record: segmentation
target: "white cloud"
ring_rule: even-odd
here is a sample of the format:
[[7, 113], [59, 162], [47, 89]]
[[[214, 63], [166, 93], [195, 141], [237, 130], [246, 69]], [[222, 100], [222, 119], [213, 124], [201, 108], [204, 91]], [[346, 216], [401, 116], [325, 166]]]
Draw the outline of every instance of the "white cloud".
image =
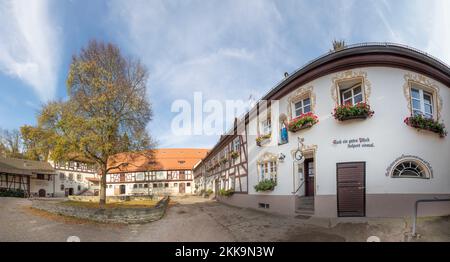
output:
[[[170, 123], [170, 104], [178, 98], [192, 100], [194, 92], [202, 92], [203, 98], [208, 99], [246, 99], [251, 94], [258, 98], [261, 92], [256, 90], [265, 90], [282, 78], [285, 67], [289, 61], [286, 48], [278, 30], [282, 22], [282, 17], [274, 2], [258, 0], [254, 1], [195, 1], [188, 3], [184, 1], [113, 1], [109, 3], [109, 21], [120, 32], [119, 42], [124, 45], [135, 55], [139, 56], [150, 70], [149, 88], [155, 111], [155, 118], [150, 127], [152, 134], [157, 136], [163, 145], [170, 145], [175, 138], [166, 135], [169, 127], [164, 122]], [[120, 39], [127, 39], [123, 43]]]
[[[449, 63], [450, 59], [450, 1], [412, 0], [391, 1], [383, 0], [362, 1], [350, 0], [335, 0], [302, 1], [296, 0], [274, 1], [253, 0], [243, 1], [139, 1], [125, 1], [115, 0], [109, 3], [108, 26], [119, 33], [117, 40], [136, 56], [140, 57], [149, 68], [150, 74], [149, 84], [151, 97], [155, 107], [155, 118], [150, 127], [152, 133], [159, 137], [163, 145], [169, 145], [173, 142], [165, 122], [170, 122], [170, 104], [173, 100], [181, 98], [191, 100], [194, 91], [202, 91], [204, 99], [247, 99], [251, 93], [257, 99], [281, 80], [284, 72], [291, 72], [309, 60], [329, 51], [333, 39], [344, 39], [348, 44], [364, 42], [396, 42], [409, 45], [431, 53]], [[177, 142], [191, 144], [193, 140], [177, 138]]]
[[33, 88], [41, 100], [43, 101], [53, 98], [56, 88], [60, 52], [59, 54], [58, 34], [50, 17], [48, 1], [42, 0], [29, 1], [27, 0], [16, 0], [12, 1], [7, 0], [0, 2], [0, 33], [1, 37], [0, 46], [0, 71], [13, 77], [20, 79]]
[[428, 43], [428, 51], [435, 55], [439, 57], [448, 64], [450, 64], [450, 1], [446, 0], [439, 0], [435, 2], [430, 14], [428, 14], [429, 18], [432, 22], [431, 36]]

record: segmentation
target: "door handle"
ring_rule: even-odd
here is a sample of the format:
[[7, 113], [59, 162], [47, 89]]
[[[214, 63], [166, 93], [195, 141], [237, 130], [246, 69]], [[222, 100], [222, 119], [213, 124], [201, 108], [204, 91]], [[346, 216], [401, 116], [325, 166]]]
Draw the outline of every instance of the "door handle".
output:
[[366, 188], [364, 187], [358, 187], [359, 190], [364, 189]]

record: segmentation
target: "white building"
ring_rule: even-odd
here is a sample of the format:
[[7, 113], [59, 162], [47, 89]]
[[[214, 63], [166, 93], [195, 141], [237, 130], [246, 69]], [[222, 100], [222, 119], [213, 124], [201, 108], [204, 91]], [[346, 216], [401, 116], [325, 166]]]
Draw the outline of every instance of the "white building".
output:
[[[298, 70], [268, 92], [256, 106], [239, 123], [245, 130], [248, 152], [248, 191], [228, 197], [218, 197], [220, 201], [243, 207], [259, 208], [267, 211], [288, 214], [299, 213], [322, 217], [351, 216], [385, 217], [408, 216], [412, 214], [415, 201], [419, 199], [450, 198], [450, 143], [442, 124], [450, 124], [450, 68], [438, 60], [411, 48], [390, 44], [364, 44], [350, 47], [319, 57]], [[419, 213], [423, 215], [439, 215], [450, 214], [450, 202], [421, 204]], [[220, 143], [210, 152], [219, 152]], [[202, 163], [195, 168], [201, 171]]]
[[55, 195], [55, 172], [51, 165], [47, 162], [12, 158], [6, 158], [0, 157], [0, 190], [11, 191], [22, 191], [24, 196], [47, 197], [51, 197]]
[[193, 179], [193, 166], [205, 156], [208, 150], [204, 149], [173, 149], [155, 149], [147, 152], [135, 153], [128, 152], [115, 155], [108, 160], [109, 167], [119, 166], [107, 173], [107, 183], [106, 196], [112, 196], [139, 195], [178, 195], [193, 194], [195, 189]]
[[58, 161], [56, 162], [50, 161], [55, 170], [56, 175], [55, 178], [55, 196], [60, 197], [72, 195], [98, 195], [99, 191], [99, 177], [96, 172], [93, 164], [88, 163], [85, 161]]

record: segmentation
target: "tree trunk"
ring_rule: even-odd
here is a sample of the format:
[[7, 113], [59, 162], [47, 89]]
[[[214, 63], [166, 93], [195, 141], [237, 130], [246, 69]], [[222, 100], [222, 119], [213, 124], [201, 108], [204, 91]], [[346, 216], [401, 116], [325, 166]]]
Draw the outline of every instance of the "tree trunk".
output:
[[106, 173], [104, 170], [106, 169], [101, 169], [100, 172], [100, 195], [99, 193], [100, 197], [99, 204], [101, 205], [105, 205], [106, 203]]

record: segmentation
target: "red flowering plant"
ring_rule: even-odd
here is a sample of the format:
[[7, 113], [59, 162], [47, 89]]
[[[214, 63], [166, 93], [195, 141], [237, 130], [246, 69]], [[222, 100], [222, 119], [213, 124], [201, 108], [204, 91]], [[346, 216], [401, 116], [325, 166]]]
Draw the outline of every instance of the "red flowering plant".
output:
[[339, 105], [335, 108], [333, 113], [332, 114], [334, 118], [340, 121], [343, 121], [351, 119], [371, 117], [374, 113], [375, 112], [371, 110], [370, 106], [366, 103], [360, 102], [355, 105], [347, 104], [343, 105]]
[[300, 115], [300, 116], [293, 119], [289, 122], [288, 127], [289, 131], [294, 132], [296, 132], [302, 129], [308, 128], [313, 126], [314, 125], [319, 122], [318, 117], [311, 112], [308, 112], [308, 113]]
[[434, 132], [440, 135], [440, 137], [445, 137], [448, 133], [446, 129], [444, 124], [437, 121], [431, 118], [424, 117], [424, 116], [420, 114], [404, 118], [404, 123], [414, 128], [426, 130]]

